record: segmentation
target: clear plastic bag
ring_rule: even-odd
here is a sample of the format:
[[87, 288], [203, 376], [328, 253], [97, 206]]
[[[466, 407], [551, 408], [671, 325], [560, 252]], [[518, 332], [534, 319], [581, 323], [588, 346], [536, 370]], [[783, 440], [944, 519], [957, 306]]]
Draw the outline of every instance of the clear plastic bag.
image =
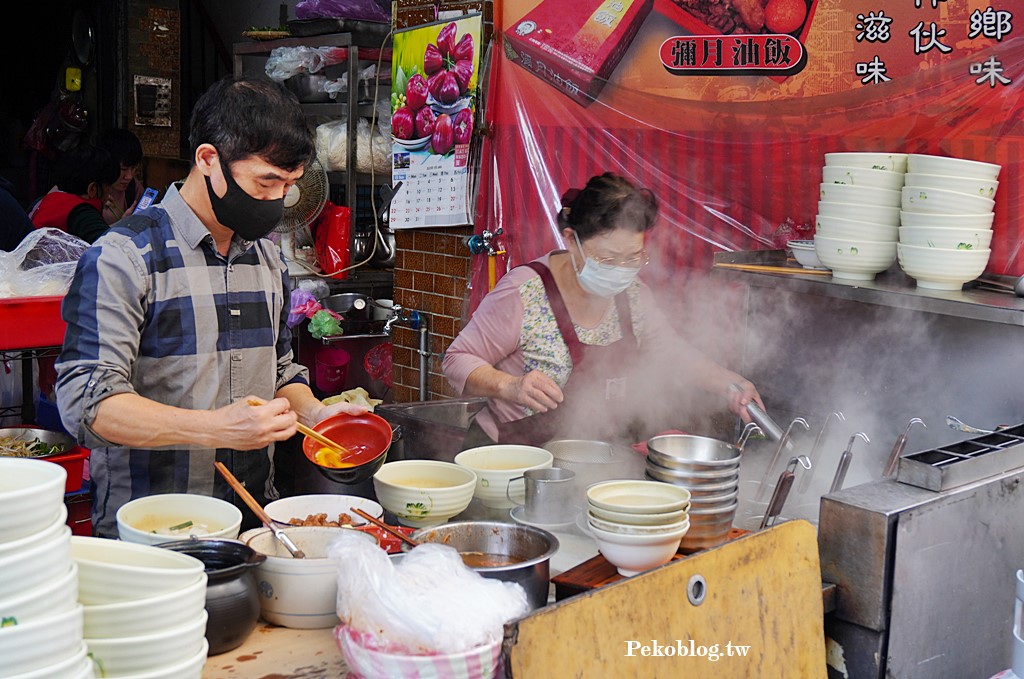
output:
[[424, 544], [414, 548], [396, 565], [383, 550], [361, 537], [343, 532], [329, 547], [328, 555], [338, 567], [337, 613], [343, 624], [362, 632], [377, 636], [375, 641], [392, 652], [410, 654], [457, 653], [502, 639], [504, 623], [529, 611], [525, 590], [518, 584], [485, 578], [466, 566], [455, 549], [442, 544]]
[[[379, 125], [372, 127], [368, 119], [361, 118], [357, 121], [356, 132], [356, 171], [367, 173], [371, 172], [388, 173], [391, 168], [391, 147], [390, 138], [383, 136]], [[321, 124], [316, 129], [316, 146], [317, 158], [328, 171], [343, 171], [347, 169], [347, 121], [343, 119]]]
[[327, 171], [345, 171], [347, 166], [347, 120], [341, 119], [328, 122], [316, 127], [315, 144], [317, 158]]
[[78, 259], [90, 245], [83, 240], [53, 227], [36, 230], [24, 238], [17, 248], [10, 252], [0, 252], [0, 297], [51, 296], [65, 294], [73, 277]]
[[358, 20], [382, 22], [391, 21], [390, 2], [386, 3], [382, 0], [300, 0], [295, 6], [296, 18], [301, 19], [332, 18], [345, 18]]
[[268, 77], [276, 81], [282, 82], [295, 75], [317, 73], [327, 66], [341, 63], [346, 57], [344, 50], [337, 47], [316, 47], [301, 46], [297, 47], [281, 47], [273, 49], [265, 64], [265, 71]]

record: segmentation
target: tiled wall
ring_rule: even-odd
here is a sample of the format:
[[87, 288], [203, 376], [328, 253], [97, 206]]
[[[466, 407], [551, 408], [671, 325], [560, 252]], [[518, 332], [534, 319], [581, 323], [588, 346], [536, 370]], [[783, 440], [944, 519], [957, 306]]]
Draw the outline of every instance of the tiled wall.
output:
[[[440, 373], [441, 356], [461, 327], [468, 294], [467, 288], [472, 258], [463, 240], [474, 232], [471, 226], [440, 229], [415, 229], [398, 232], [396, 236], [396, 258], [394, 274], [394, 294], [396, 302], [406, 308], [422, 311], [429, 315], [431, 340], [428, 385], [428, 399], [446, 398], [455, 395]], [[419, 399], [418, 389], [420, 377], [419, 333], [403, 327], [396, 327], [393, 336], [393, 397], [395, 401], [410, 401]], [[401, 28], [433, 22], [436, 18], [435, 7], [442, 17], [449, 11], [483, 12], [484, 20], [483, 45], [489, 40], [493, 30], [493, 1], [479, 0], [467, 2], [444, 2], [437, 6], [420, 0], [397, 0], [393, 4], [396, 27]]]

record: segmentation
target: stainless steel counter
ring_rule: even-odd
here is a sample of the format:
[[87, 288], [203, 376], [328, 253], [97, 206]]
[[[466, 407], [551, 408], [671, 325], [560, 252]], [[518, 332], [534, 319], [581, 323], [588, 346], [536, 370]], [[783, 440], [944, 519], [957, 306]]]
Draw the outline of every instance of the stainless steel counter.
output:
[[[759, 287], [769, 287], [799, 294], [807, 294], [988, 322], [1024, 326], [1024, 298], [1018, 298], [1009, 293], [1002, 293], [973, 288], [970, 284], [962, 291], [937, 291], [917, 288], [914, 280], [902, 272], [895, 263], [889, 270], [878, 275], [874, 281], [846, 281], [829, 276], [749, 272], [729, 269], [713, 269], [713, 275], [723, 280], [729, 280]], [[719, 253], [715, 254], [715, 262], [783, 265], [787, 261], [783, 250]], [[1004, 281], [1013, 279], [995, 277]]]

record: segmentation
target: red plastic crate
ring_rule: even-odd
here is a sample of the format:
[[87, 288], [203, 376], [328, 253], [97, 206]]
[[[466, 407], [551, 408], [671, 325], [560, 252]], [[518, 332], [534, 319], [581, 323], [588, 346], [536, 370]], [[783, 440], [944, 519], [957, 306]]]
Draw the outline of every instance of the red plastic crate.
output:
[[62, 346], [67, 324], [61, 319], [61, 306], [64, 296], [42, 296], [0, 299], [0, 350], [13, 350], [52, 347]]

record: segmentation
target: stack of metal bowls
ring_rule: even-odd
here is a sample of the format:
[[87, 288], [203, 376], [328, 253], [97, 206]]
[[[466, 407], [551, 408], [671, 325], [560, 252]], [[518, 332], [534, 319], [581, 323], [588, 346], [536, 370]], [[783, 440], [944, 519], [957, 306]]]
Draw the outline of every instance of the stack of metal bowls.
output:
[[645, 474], [647, 478], [687, 488], [691, 495], [690, 529], [683, 539], [679, 549], [687, 553], [716, 546], [726, 541], [733, 522], [738, 505], [741, 448], [725, 442], [706, 437], [670, 434], [653, 437], [647, 442], [648, 452]]

